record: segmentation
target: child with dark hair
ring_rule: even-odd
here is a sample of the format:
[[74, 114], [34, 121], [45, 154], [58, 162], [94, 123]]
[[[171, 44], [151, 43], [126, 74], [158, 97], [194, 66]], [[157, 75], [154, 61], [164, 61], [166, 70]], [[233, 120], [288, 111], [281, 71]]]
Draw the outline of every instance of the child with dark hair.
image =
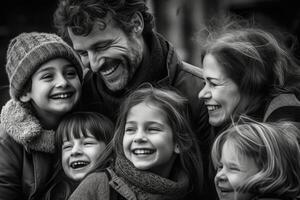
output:
[[114, 129], [113, 123], [106, 117], [98, 113], [90, 112], [75, 112], [65, 117], [60, 123], [56, 132], [57, 157], [59, 157], [56, 168], [57, 172], [50, 184], [51, 186], [46, 195], [46, 199], [67, 199], [71, 193], [85, 176], [94, 169], [98, 158], [112, 138]]

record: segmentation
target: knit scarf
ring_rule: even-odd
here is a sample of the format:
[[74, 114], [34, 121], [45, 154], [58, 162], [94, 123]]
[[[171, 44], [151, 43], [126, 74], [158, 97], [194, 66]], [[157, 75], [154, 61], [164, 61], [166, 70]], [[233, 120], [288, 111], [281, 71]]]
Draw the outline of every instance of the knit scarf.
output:
[[133, 166], [131, 162], [122, 155], [118, 155], [116, 159], [115, 166], [115, 170], [118, 176], [123, 177], [126, 183], [128, 183], [129, 187], [134, 191], [137, 196], [139, 200], [144, 199], [152, 200], [157, 199], [181, 199], [186, 196], [188, 191], [189, 181], [187, 176], [182, 170], [178, 170], [178, 173], [175, 174], [174, 180], [171, 180], [150, 172], [139, 170]]
[[3, 107], [1, 113], [1, 119], [0, 117], [1, 126], [6, 130], [7, 134], [11, 137], [18, 143], [24, 146], [25, 150], [32, 150], [44, 152], [49, 153], [54, 153], [55, 149], [54, 140], [54, 130], [44, 130], [41, 125], [38, 119], [35, 117], [29, 104], [24, 103], [10, 99]]

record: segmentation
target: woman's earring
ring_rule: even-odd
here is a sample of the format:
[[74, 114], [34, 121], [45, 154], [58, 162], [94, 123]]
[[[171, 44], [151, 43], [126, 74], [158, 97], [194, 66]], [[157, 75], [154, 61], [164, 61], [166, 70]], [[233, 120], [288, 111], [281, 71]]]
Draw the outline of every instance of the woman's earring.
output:
[[175, 147], [174, 152], [178, 154], [180, 153], [180, 149], [178, 144], [175, 144]]

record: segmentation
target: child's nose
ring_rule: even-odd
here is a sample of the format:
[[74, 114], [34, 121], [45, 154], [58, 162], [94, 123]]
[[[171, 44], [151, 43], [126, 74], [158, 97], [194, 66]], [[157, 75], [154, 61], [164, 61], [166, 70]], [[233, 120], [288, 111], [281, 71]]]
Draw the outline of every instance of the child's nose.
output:
[[74, 145], [71, 151], [71, 156], [81, 155], [83, 153], [82, 148], [80, 144], [74, 144]]
[[65, 87], [68, 83], [68, 82], [64, 76], [62, 75], [58, 75], [57, 79], [56, 80], [56, 85], [54, 86], [59, 87]]
[[133, 142], [140, 142], [138, 143], [142, 142], [146, 142], [147, 140], [145, 132], [142, 130], [138, 129], [134, 137]]
[[218, 171], [215, 177], [216, 181], [220, 181], [218, 182], [223, 181], [227, 181], [227, 177], [225, 173], [225, 170], [224, 169], [220, 169], [222, 170]]

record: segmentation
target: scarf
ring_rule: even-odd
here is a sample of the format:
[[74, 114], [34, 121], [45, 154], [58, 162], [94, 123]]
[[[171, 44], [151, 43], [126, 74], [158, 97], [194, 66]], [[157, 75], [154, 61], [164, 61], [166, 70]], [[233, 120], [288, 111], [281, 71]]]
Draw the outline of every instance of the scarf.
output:
[[55, 153], [54, 136], [55, 132], [52, 130], [44, 130], [41, 125], [38, 119], [34, 115], [30, 106], [30, 104], [26, 104], [18, 101], [15, 101], [11, 99], [3, 107], [1, 113], [1, 117], [0, 119], [1, 125], [6, 131], [8, 135], [12, 138], [18, 143], [24, 146], [25, 150], [32, 150], [44, 152], [49, 153]]
[[123, 177], [126, 183], [128, 183], [129, 187], [134, 191], [138, 198], [136, 199], [174, 199], [172, 200], [178, 199], [182, 199], [187, 195], [188, 191], [189, 181], [187, 175], [181, 170], [177, 170], [177, 173], [175, 173], [174, 180], [172, 180], [165, 178], [153, 173], [136, 169], [131, 162], [122, 155], [118, 155], [116, 159], [115, 166], [115, 170], [118, 176]]

